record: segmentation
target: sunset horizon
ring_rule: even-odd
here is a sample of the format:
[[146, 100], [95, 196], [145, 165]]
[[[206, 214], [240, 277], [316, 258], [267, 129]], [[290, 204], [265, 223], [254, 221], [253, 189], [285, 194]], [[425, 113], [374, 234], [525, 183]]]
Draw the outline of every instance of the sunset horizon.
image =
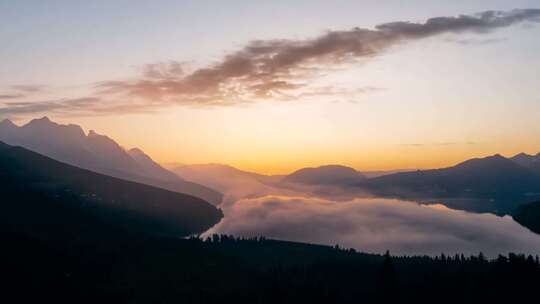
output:
[[[136, 148], [141, 149], [159, 163], [168, 168], [185, 165], [227, 165], [245, 171], [266, 175], [278, 175], [289, 174], [300, 169], [308, 167], [316, 167], [328, 165], [338, 165], [351, 167], [360, 172], [423, 170], [436, 169], [454, 166], [469, 159], [489, 157], [495, 155], [500, 155], [509, 158], [522, 153], [533, 156], [540, 153], [540, 149], [528, 148], [522, 149], [518, 146], [506, 147], [496, 143], [489, 144], [490, 150], [484, 150], [469, 148], [477, 143], [471, 142], [460, 143], [452, 142], [443, 142], [423, 144], [410, 143], [386, 146], [386, 151], [376, 151], [372, 152], [377, 160], [373, 163], [369, 162], [369, 155], [362, 159], [358, 158], [354, 162], [355, 156], [344, 155], [334, 158], [330, 157], [306, 161], [302, 160], [284, 160], [283, 164], [279, 158], [272, 160], [271, 155], [266, 159], [261, 159], [257, 162], [250, 161], [246, 162], [230, 160], [228, 162], [219, 158], [203, 158], [198, 161], [182, 156], [171, 156], [171, 158], [161, 158], [159, 152], [153, 152], [152, 146], [135, 143], [128, 145], [114, 136], [99, 128], [86, 127], [77, 123], [75, 119], [67, 118], [57, 120], [50, 116], [43, 116], [24, 120], [13, 120], [5, 118], [18, 126], [23, 126], [31, 121], [46, 118], [52, 122], [62, 125], [79, 125], [86, 134], [91, 131], [110, 137], [126, 150]], [[418, 152], [427, 153], [433, 153], [433, 159], [425, 159], [425, 154], [418, 158], [408, 158], [412, 156], [417, 156]], [[451, 150], [447, 158], [443, 158], [440, 151]]]
[[[48, 49], [49, 44], [22, 38], [5, 50], [0, 62], [6, 68], [0, 76], [0, 119], [9, 118], [20, 124], [44, 114], [61, 123], [75, 123], [109, 136], [128, 147], [141, 147], [161, 163], [224, 163], [246, 170], [269, 174], [283, 174], [303, 167], [337, 163], [363, 170], [424, 169], [448, 166], [469, 158], [500, 154], [508, 156], [522, 152], [533, 153], [540, 151], [540, 141], [534, 140], [540, 133], [533, 110], [539, 99], [534, 89], [540, 84], [533, 73], [540, 65], [534, 51], [538, 49], [538, 9], [520, 9], [501, 3], [483, 9], [457, 5], [450, 9], [445, 5], [433, 3], [421, 11], [369, 16], [369, 12], [382, 12], [385, 6], [363, 5], [365, 17], [347, 15], [340, 19], [310, 20], [313, 28], [307, 29], [307, 24], [287, 32], [257, 26], [244, 30], [228, 42], [210, 39], [228, 28], [210, 30], [208, 40], [192, 39], [189, 46], [198, 50], [206, 43], [213, 46], [197, 56], [171, 41], [169, 49], [153, 56], [148, 44], [143, 45], [139, 57], [126, 56], [133, 41], [122, 37], [104, 62], [98, 50], [82, 42], [76, 31], [83, 31], [98, 43], [111, 39], [110, 33], [88, 28], [68, 14], [73, 7], [69, 4], [58, 13], [75, 22], [71, 29], [55, 28], [65, 38], [66, 56]], [[165, 16], [144, 15], [147, 22], [155, 22], [156, 29], [174, 36], [182, 36], [183, 31], [170, 26], [177, 4], [170, 2], [171, 11]], [[148, 39], [163, 39], [138, 24], [104, 15], [102, 21], [118, 30], [132, 26], [130, 31]], [[6, 19], [21, 9], [39, 9], [21, 4], [3, 8]], [[72, 63], [78, 50], [91, 65], [79, 68]], [[328, 4], [320, 3], [311, 7], [295, 4], [293, 8], [314, 13]], [[51, 21], [51, 15], [44, 14], [40, 18], [21, 22], [28, 26]], [[9, 27], [3, 32], [9, 37], [17, 34], [22, 28]], [[143, 14], [142, 7], [135, 6], [127, 11], [136, 16]], [[120, 8], [115, 4], [102, 4], [113, 13]], [[31, 56], [23, 50], [35, 47], [38, 56]], [[272, 56], [283, 56], [283, 63], [276, 61], [269, 66]], [[281, 22], [293, 24], [295, 19], [287, 14]], [[39, 38], [55, 40], [52, 30]], [[326, 49], [326, 42], [335, 41], [338, 45]], [[52, 70], [44, 60], [58, 63]], [[245, 10], [257, 15], [254, 7], [246, 6]], [[89, 4], [89, 11], [101, 8]], [[258, 49], [269, 48], [258, 55]]]

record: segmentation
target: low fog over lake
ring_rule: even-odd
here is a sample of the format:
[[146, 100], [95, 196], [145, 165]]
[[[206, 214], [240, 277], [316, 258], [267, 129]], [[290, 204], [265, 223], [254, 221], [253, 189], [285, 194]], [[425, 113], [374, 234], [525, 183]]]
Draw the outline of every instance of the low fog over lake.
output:
[[489, 256], [495, 256], [500, 253], [519, 252], [534, 254], [540, 254], [540, 236], [530, 231], [516, 222], [508, 215], [502, 217], [489, 213], [475, 213], [451, 209], [445, 206], [443, 200], [438, 204], [421, 204], [416, 202], [395, 199], [354, 197], [354, 193], [345, 193], [345, 189], [333, 190], [329, 187], [312, 185], [308, 188], [277, 183], [270, 178], [237, 170], [231, 167], [216, 165], [184, 166], [174, 171], [184, 177], [191, 177], [196, 182], [213, 187], [224, 193], [224, 201], [219, 207], [224, 211], [224, 218], [204, 235], [219, 233], [248, 237], [263, 236], [270, 238], [341, 246], [367, 252], [380, 253], [390, 249], [391, 254], [408, 255], [431, 255], [463, 253], [468, 254], [477, 254], [481, 252]]

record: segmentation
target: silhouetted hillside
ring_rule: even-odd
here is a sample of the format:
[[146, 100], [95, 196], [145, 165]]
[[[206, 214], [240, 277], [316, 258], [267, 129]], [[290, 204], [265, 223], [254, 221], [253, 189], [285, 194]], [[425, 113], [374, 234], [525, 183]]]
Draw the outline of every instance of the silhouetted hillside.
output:
[[357, 183], [366, 179], [363, 175], [352, 168], [338, 165], [327, 165], [314, 168], [304, 168], [296, 171], [286, 176], [282, 180], [283, 182], [292, 183], [312, 185], [345, 185]]
[[540, 234], [540, 201], [531, 203], [525, 204], [519, 207], [514, 211], [512, 215], [515, 220], [522, 225], [526, 227], [535, 233]]
[[[19, 147], [13, 147], [0, 143], [0, 197], [2, 198], [0, 206], [0, 219], [2, 223], [12, 226], [33, 236], [46, 239], [69, 235], [71, 240], [87, 237], [102, 238], [118, 230], [134, 231], [147, 234], [165, 234], [183, 236], [202, 232], [217, 223], [222, 217], [221, 211], [204, 201], [196, 197], [102, 175], [68, 165]], [[112, 227], [110, 232], [106, 227]]]
[[127, 151], [127, 152], [132, 159], [137, 162], [138, 165], [152, 177], [159, 179], [173, 181], [177, 181], [178, 177], [172, 172], [162, 167], [148, 156], [148, 155], [138, 148], [134, 148]]
[[524, 153], [520, 153], [509, 159], [522, 166], [530, 169], [538, 173], [540, 173], [540, 153], [539, 153], [535, 155], [529, 155]]
[[423, 170], [393, 174], [371, 179], [362, 185], [376, 195], [389, 196], [411, 199], [456, 198], [477, 198], [485, 200], [485, 204], [489, 204], [488, 209], [497, 213], [509, 213], [516, 207], [527, 200], [528, 195], [540, 192], [540, 176], [531, 170], [499, 155], [489, 157], [469, 160], [449, 168], [430, 170]]
[[139, 149], [134, 149], [128, 152], [112, 139], [106, 136], [98, 134], [91, 130], [87, 136], [79, 125], [61, 125], [51, 121], [46, 117], [35, 119], [20, 128], [7, 119], [0, 123], [0, 140], [10, 145], [23, 147], [62, 162], [103, 174], [123, 179], [142, 183], [199, 197], [215, 205], [219, 204], [222, 199], [221, 193], [204, 186], [183, 180], [171, 172], [161, 167]]

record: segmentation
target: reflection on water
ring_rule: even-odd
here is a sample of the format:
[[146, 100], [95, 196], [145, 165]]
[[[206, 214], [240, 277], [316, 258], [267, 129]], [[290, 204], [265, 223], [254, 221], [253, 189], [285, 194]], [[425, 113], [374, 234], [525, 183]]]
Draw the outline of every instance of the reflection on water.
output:
[[496, 202], [492, 199], [470, 198], [439, 198], [437, 199], [430, 199], [422, 200], [420, 203], [428, 205], [436, 204], [440, 204], [445, 206], [451, 209], [458, 210], [462, 210], [475, 213], [495, 213], [497, 210]]
[[453, 254], [457, 253], [474, 254], [481, 252], [490, 256], [495, 256], [500, 253], [514, 252], [540, 254], [540, 236], [533, 233], [518, 224], [509, 216], [500, 217], [492, 214], [478, 214], [455, 210], [441, 204], [424, 205], [412, 202], [390, 199], [360, 198], [344, 202], [339, 202], [313, 197], [268, 195], [263, 197], [241, 199], [223, 206], [225, 218], [206, 234], [224, 233], [247, 237], [263, 235], [270, 238], [350, 247], [363, 251], [380, 253], [388, 249], [394, 254], [420, 255]]

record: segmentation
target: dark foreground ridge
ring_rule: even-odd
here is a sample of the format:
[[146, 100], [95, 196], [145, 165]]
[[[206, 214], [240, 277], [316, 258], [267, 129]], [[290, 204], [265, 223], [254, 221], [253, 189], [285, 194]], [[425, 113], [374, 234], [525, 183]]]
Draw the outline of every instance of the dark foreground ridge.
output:
[[486, 260], [482, 255], [473, 257], [396, 257], [364, 254], [340, 248], [261, 239], [242, 240], [224, 236], [215, 236], [205, 241], [197, 238], [187, 239], [176, 239], [161, 237], [143, 237], [124, 235], [120, 238], [109, 238], [90, 243], [82, 242], [73, 248], [59, 243], [54, 245], [17, 232], [9, 228], [1, 227], [0, 240], [4, 245], [0, 255], [0, 265], [5, 282], [3, 296], [15, 295], [20, 302], [49, 300], [74, 303], [104, 302], [109, 303], [435, 303], [518, 303], [536, 297], [536, 285], [540, 277], [540, 268], [537, 258], [511, 254], [491, 261]]
[[125, 180], [146, 184], [176, 192], [188, 194], [202, 199], [215, 205], [220, 205], [222, 198], [222, 194], [205, 186], [183, 180], [173, 173], [163, 168], [142, 151], [136, 148], [127, 151], [112, 139], [107, 136], [98, 134], [91, 130], [87, 135], [80, 126], [74, 124], [64, 125], [53, 122], [46, 117], [35, 119], [20, 127], [7, 120], [0, 122], [0, 141], [13, 146], [19, 146], [64, 163], [91, 171]]
[[138, 233], [183, 236], [204, 232], [222, 218], [222, 211], [199, 198], [146, 185], [127, 181], [99, 174], [62, 163], [23, 148], [9, 146], [0, 142], [0, 222], [12, 225], [32, 235], [47, 239], [56, 239], [60, 233], [69, 233], [73, 240], [86, 237], [101, 238], [113, 232], [111, 227], [133, 231]]
[[512, 215], [515, 221], [526, 227], [530, 230], [540, 235], [540, 201], [526, 204], [519, 207]]

